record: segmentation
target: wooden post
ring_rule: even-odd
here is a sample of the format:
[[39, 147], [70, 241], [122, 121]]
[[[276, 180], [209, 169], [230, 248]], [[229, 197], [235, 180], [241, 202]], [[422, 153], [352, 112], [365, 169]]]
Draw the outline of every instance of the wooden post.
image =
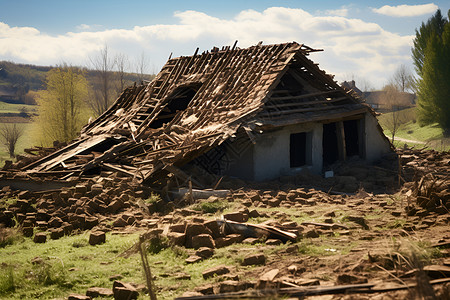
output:
[[336, 123], [336, 131], [338, 148], [339, 160], [344, 161], [346, 160], [346, 152], [345, 133], [343, 121], [340, 121]]
[[149, 266], [145, 248], [144, 247], [144, 237], [141, 235], [139, 239], [139, 250], [141, 257], [142, 262], [145, 275], [146, 279], [147, 287], [149, 291], [150, 299], [153, 300], [157, 300], [156, 295], [154, 292], [153, 287], [152, 276], [151, 271]]

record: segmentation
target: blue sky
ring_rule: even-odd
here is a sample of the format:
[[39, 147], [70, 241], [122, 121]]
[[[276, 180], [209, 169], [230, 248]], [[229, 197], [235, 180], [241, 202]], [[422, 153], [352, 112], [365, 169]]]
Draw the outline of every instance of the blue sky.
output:
[[106, 44], [112, 56], [122, 53], [128, 57], [130, 72], [135, 68], [137, 59], [144, 54], [147, 64], [147, 72], [156, 72], [162, 67], [171, 52], [175, 56], [192, 54], [197, 47], [205, 51], [215, 46], [231, 45], [237, 39], [239, 47], [247, 47], [262, 41], [266, 44], [294, 41], [316, 48], [321, 48], [326, 51], [311, 56], [326, 72], [337, 75], [335, 80], [354, 79], [362, 85], [378, 88], [383, 86], [399, 65], [404, 64], [412, 69], [410, 50], [416, 29], [440, 7], [444, 16], [450, 8], [450, 1], [366, 1], [354, 2], [338, 0], [332, 1], [254, 0], [244, 1], [169, 1], [60, 0], [22, 1], [0, 0], [0, 59], [42, 65], [55, 65], [64, 62], [75, 65], [89, 66], [90, 62]]

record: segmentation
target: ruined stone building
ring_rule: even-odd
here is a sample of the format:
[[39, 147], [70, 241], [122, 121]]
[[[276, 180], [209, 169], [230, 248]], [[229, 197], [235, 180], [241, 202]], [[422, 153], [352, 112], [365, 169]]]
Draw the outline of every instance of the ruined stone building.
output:
[[93, 122], [83, 128], [80, 137], [64, 148], [25, 167], [29, 174], [60, 174], [62, 178], [108, 170], [116, 171], [133, 176], [142, 181], [153, 184], [165, 177], [174, 175], [181, 179], [189, 175], [182, 170], [185, 165], [193, 164], [213, 174], [236, 176], [243, 179], [261, 181], [297, 173], [305, 168], [320, 174], [325, 166], [352, 156], [357, 156], [372, 163], [391, 150], [391, 145], [379, 126], [372, 109], [341, 87], [312, 61], [308, 58], [309, 54], [318, 50], [294, 42], [274, 45], [258, 45], [243, 49], [232, 47], [217, 48], [201, 54], [196, 51], [194, 55], [169, 59], [155, 79], [149, 83], [127, 88], [110, 108]]

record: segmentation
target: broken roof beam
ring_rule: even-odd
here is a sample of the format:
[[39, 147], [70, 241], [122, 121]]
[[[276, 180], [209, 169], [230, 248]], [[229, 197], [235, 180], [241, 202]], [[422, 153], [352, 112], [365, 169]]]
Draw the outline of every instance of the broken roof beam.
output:
[[343, 94], [338, 90], [330, 90], [326, 91], [323, 91], [310, 93], [296, 96], [284, 96], [270, 97], [270, 100], [276, 101], [279, 100], [300, 100], [306, 98], [314, 97], [319, 96], [323, 96], [335, 93], [338, 93]]
[[344, 100], [348, 100], [348, 97], [341, 97], [337, 98], [328, 100], [318, 100], [305, 102], [301, 102], [281, 103], [274, 103], [270, 101], [265, 105], [265, 109], [272, 108], [276, 108], [278, 109], [284, 107], [304, 106], [309, 105], [316, 105], [329, 104], [337, 102], [340, 102]]
[[87, 139], [88, 138], [84, 138], [74, 142], [54, 152], [47, 156], [41, 158], [23, 167], [24, 171], [25, 170], [31, 169], [39, 165], [44, 162], [56, 157], [62, 153], [71, 149], [77, 146], [81, 143]]
[[137, 177], [142, 180], [142, 176], [137, 171], [137, 169], [135, 169], [135, 172], [133, 172], [126, 170], [121, 166], [120, 167], [117, 165], [109, 163], [100, 163], [99, 165], [104, 168], [109, 170], [125, 174], [132, 177]]

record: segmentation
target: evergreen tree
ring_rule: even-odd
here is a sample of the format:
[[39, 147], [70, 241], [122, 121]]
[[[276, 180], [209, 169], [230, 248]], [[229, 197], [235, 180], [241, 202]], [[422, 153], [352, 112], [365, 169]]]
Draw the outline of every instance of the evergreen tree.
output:
[[[449, 22], [442, 16], [440, 9], [438, 9], [435, 14], [428, 20], [426, 24], [422, 22], [422, 24], [418, 31], [416, 28], [416, 36], [413, 42], [412, 54], [413, 62], [416, 68], [416, 71], [419, 76], [422, 76], [422, 69], [424, 61], [425, 53], [428, 41], [433, 34], [434, 33], [441, 37], [445, 25]], [[450, 15], [450, 9], [449, 12]]]
[[420, 32], [416, 31], [416, 39], [414, 40], [413, 57], [414, 62], [419, 77], [417, 81], [418, 109], [418, 119], [421, 126], [437, 122], [447, 135], [450, 129], [450, 24], [447, 20], [442, 18], [439, 10], [433, 17], [429, 19], [426, 25], [422, 24]]

